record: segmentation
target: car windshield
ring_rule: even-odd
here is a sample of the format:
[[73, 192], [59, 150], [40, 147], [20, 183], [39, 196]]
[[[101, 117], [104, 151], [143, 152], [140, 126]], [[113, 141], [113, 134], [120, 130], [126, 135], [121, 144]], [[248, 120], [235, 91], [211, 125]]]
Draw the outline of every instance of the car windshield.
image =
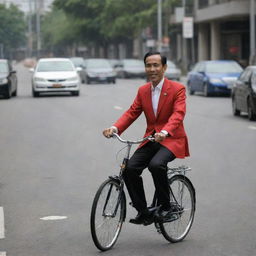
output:
[[98, 59], [96, 60], [88, 60], [86, 65], [88, 69], [89, 68], [93, 68], [97, 69], [102, 68], [111, 68], [111, 66], [109, 62], [107, 60], [103, 59]]
[[72, 62], [66, 61], [42, 61], [44, 62], [39, 62], [37, 69], [37, 72], [55, 72], [64, 71], [62, 72], [70, 71], [74, 71], [74, 69], [71, 63]]
[[173, 62], [169, 61], [167, 61], [167, 64], [168, 68], [176, 68], [176, 66]]
[[242, 69], [240, 65], [235, 62], [215, 62], [211, 63], [207, 63], [206, 66], [206, 72], [209, 73], [238, 73], [242, 72]]
[[76, 67], [83, 66], [84, 65], [84, 61], [83, 58], [71, 58], [71, 60], [75, 66]]
[[0, 62], [0, 73], [7, 73], [8, 71], [8, 67], [6, 63]]
[[124, 65], [124, 66], [129, 67], [140, 67], [144, 68], [144, 64], [143, 61], [137, 60], [136, 59], [134, 60], [130, 59], [132, 60], [125, 60], [123, 61]]

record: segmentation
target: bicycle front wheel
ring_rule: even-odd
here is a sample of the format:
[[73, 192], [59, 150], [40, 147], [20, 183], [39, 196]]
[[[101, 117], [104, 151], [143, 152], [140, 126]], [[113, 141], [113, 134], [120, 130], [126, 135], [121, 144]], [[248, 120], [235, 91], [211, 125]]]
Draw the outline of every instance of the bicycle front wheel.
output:
[[169, 222], [159, 223], [160, 229], [165, 239], [173, 243], [181, 241], [185, 238], [189, 231], [192, 225], [194, 217], [196, 200], [195, 197], [195, 191], [193, 186], [189, 179], [182, 175], [175, 175], [169, 179], [170, 193], [171, 202], [173, 210], [173, 218], [171, 218]]
[[95, 196], [92, 207], [91, 212], [91, 218], [90, 220], [92, 237], [96, 247], [102, 251], [108, 250], [113, 247], [119, 236], [125, 216], [125, 198], [124, 193], [121, 188], [118, 182], [112, 179], [108, 179], [100, 186]]

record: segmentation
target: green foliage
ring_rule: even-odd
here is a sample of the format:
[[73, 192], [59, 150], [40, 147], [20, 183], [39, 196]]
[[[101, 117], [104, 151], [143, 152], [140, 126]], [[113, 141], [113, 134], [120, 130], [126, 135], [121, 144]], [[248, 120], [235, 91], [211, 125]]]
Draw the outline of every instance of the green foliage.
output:
[[65, 13], [61, 10], [58, 10], [54, 8], [50, 13], [43, 17], [42, 24], [42, 39], [44, 47], [48, 48], [49, 47], [60, 46], [58, 45], [64, 46], [68, 46], [74, 42], [79, 40], [79, 27], [76, 23], [75, 20], [71, 20], [71, 18], [68, 18]]
[[0, 4], [0, 43], [4, 45], [4, 50], [8, 50], [19, 47], [20, 46], [24, 46], [24, 44], [26, 40], [26, 25], [24, 17], [24, 13], [18, 9], [15, 5], [11, 4], [8, 8], [6, 5]]
[[[61, 20], [61, 28], [53, 26], [46, 30], [49, 36], [58, 37], [62, 42], [67, 35], [67, 42], [76, 38], [85, 43], [91, 42], [99, 44], [103, 44], [109, 42], [125, 42], [138, 36], [144, 28], [151, 27], [155, 32], [157, 24], [157, 0], [55, 0], [53, 4], [55, 8], [53, 12], [56, 12], [56, 9], [63, 11], [61, 15], [65, 15], [65, 20]], [[175, 2], [178, 0], [163, 0], [163, 9]], [[56, 23], [58, 23], [57, 18], [59, 17], [54, 15], [51, 19], [56, 19]], [[63, 30], [68, 29], [68, 33]], [[72, 22], [72, 26], [68, 24]], [[53, 36], [57, 32], [58, 35]], [[53, 42], [58, 43], [58, 40]], [[50, 42], [48, 39], [46, 41]]]

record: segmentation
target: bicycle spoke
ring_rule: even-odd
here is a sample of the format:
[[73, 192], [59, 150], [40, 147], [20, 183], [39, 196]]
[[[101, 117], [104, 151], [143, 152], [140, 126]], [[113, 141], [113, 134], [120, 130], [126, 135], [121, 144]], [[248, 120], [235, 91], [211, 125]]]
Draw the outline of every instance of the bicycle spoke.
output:
[[105, 250], [109, 249], [113, 246], [116, 241], [121, 230], [122, 224], [124, 217], [124, 203], [120, 195], [120, 186], [116, 182], [112, 180], [108, 180], [100, 187], [95, 197], [93, 208], [91, 216], [91, 226], [92, 236], [96, 246], [101, 250]]
[[177, 218], [170, 219], [170, 222], [161, 223], [160, 228], [164, 236], [167, 240], [172, 242], [176, 242], [180, 241], [185, 238], [191, 227], [193, 220], [195, 208], [195, 203], [194, 192], [192, 187], [190, 183], [181, 176], [174, 177], [170, 180], [171, 188], [171, 192], [174, 202], [172, 206], [174, 209], [177, 208], [177, 210], [173, 212], [173, 216]]

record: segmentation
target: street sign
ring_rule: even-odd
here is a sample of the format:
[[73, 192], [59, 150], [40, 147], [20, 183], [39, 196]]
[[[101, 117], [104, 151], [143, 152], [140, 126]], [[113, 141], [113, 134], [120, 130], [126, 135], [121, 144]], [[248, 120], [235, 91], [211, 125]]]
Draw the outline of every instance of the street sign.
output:
[[146, 46], [150, 48], [151, 47], [155, 47], [156, 43], [154, 39], [148, 39], [146, 42]]
[[183, 38], [193, 38], [193, 17], [184, 17], [183, 20]]

